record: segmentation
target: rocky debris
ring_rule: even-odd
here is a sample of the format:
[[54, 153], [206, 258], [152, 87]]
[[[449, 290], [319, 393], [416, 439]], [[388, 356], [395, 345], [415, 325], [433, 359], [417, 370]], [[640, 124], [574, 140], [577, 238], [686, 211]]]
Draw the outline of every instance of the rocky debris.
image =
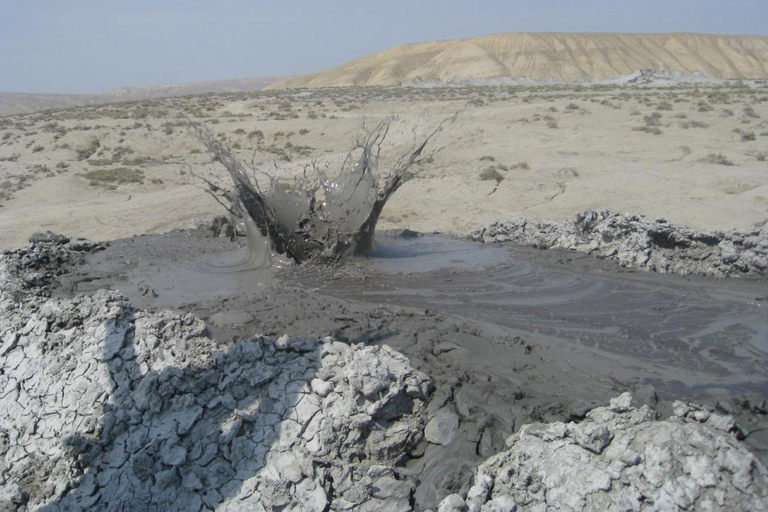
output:
[[255, 337], [223, 346], [207, 336], [206, 325], [192, 314], [138, 312], [121, 295], [106, 291], [66, 298], [51, 298], [23, 279], [30, 267], [30, 255], [54, 255], [67, 262], [67, 241], [42, 241], [0, 258], [0, 510], [263, 510], [308, 511], [339, 510], [410, 510], [416, 480], [398, 469], [423, 440], [431, 384], [427, 377], [411, 368], [405, 357], [388, 348], [346, 344], [330, 339], [303, 339]]
[[581, 423], [527, 424], [507, 439], [507, 450], [491, 457], [477, 468], [471, 488], [465, 496], [451, 495], [442, 501], [438, 510], [477, 512], [525, 510], [734, 510], [749, 511], [768, 510], [768, 470], [734, 437], [734, 422], [732, 418], [711, 413], [697, 406], [675, 401], [673, 415], [667, 420], [655, 422], [653, 413], [647, 406], [631, 407], [631, 394], [625, 393], [611, 401], [609, 406], [592, 409]]
[[652, 221], [641, 215], [622, 214], [609, 210], [585, 210], [572, 220], [561, 223], [549, 221], [539, 222], [514, 214], [508, 221], [498, 221], [471, 234], [474, 240], [485, 242], [512, 242], [544, 249], [557, 248], [580, 251], [615, 260], [622, 266], [639, 268], [663, 273], [698, 274], [718, 277], [735, 276], [766, 276], [768, 272], [768, 232], [764, 229], [747, 230], [737, 229], [726, 231], [715, 230], [700, 232], [669, 223], [663, 217]]
[[5, 282], [4, 287], [13, 286], [17, 291], [33, 287], [43, 288], [48, 285], [69, 268], [80, 260], [84, 254], [104, 249], [103, 245], [83, 239], [73, 239], [47, 231], [43, 233], [35, 233], [29, 238], [30, 243], [22, 248], [15, 251], [4, 251], [4, 257], [5, 265], [12, 267], [15, 279]]

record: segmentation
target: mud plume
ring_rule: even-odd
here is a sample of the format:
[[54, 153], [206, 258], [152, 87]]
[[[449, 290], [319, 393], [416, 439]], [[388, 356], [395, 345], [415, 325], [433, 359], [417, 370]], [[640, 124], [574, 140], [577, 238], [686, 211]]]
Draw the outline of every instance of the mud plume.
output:
[[364, 253], [372, 249], [375, 229], [379, 218], [388, 200], [413, 174], [412, 168], [423, 160], [423, 153], [428, 143], [442, 128], [443, 122], [421, 142], [399, 158], [386, 178], [380, 180], [377, 172], [382, 146], [390, 131], [394, 118], [387, 118], [366, 134], [357, 138], [352, 149], [345, 159], [337, 176], [331, 179], [314, 163], [306, 168], [302, 176], [295, 179], [292, 189], [283, 188], [274, 176], [264, 173], [269, 182], [269, 190], [262, 190], [255, 178], [256, 170], [245, 166], [204, 126], [188, 124], [189, 129], [199, 138], [217, 161], [227, 169], [234, 186], [230, 189], [224, 188], [201, 176], [197, 176], [207, 184], [207, 191], [226, 209], [247, 237], [249, 248], [248, 264], [256, 267], [272, 265], [276, 257], [299, 263], [314, 261], [334, 262], [348, 255]]

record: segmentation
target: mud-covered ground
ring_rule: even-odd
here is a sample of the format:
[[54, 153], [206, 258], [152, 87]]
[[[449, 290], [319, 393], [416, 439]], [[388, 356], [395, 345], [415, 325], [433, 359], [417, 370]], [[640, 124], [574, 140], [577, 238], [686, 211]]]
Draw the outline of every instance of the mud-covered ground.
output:
[[689, 400], [734, 416], [748, 446], [764, 464], [768, 459], [768, 419], [765, 401], [768, 395], [768, 294], [765, 280], [723, 279], [662, 275], [619, 268], [615, 263], [574, 252], [540, 251], [501, 244], [493, 247], [435, 236], [414, 237], [382, 236], [374, 258], [353, 260], [342, 267], [269, 270], [234, 270], [227, 267], [238, 260], [238, 247], [225, 238], [211, 238], [193, 230], [115, 240], [62, 277], [54, 293], [64, 295], [107, 287], [122, 292], [138, 307], [153, 310], [169, 308], [192, 313], [205, 321], [212, 337], [223, 345], [255, 335], [332, 336], [338, 340], [388, 345], [407, 356], [412, 366], [428, 375], [436, 387], [429, 414], [443, 408], [459, 417], [459, 430], [448, 429], [440, 443], [424, 443], [424, 455], [410, 460], [408, 469], [418, 474], [421, 483], [414, 496], [421, 508], [431, 508], [449, 492], [466, 491], [476, 464], [504, 448], [504, 439], [527, 423], [575, 420], [624, 391], [633, 391], [636, 401], [653, 406], [661, 418], [670, 414], [672, 400]]

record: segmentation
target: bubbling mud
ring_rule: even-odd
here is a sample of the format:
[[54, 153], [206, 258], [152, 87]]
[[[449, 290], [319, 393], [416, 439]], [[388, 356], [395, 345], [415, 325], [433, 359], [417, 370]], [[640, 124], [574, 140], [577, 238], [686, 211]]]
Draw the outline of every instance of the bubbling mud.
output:
[[427, 145], [447, 121], [453, 120], [456, 116], [448, 119], [409, 152], [400, 156], [387, 178], [380, 180], [377, 172], [382, 145], [390, 131], [394, 118], [383, 120], [365, 136], [359, 137], [342, 165], [340, 173], [333, 179], [329, 179], [324, 171], [312, 164], [316, 179], [310, 179], [306, 168], [302, 176], [295, 179], [293, 189], [285, 190], [273, 176], [267, 175], [270, 190], [262, 191], [257, 180], [250, 177], [247, 167], [237, 160], [207, 128], [199, 125], [187, 125], [212, 154], [214, 159], [226, 168], [233, 182], [232, 189], [225, 189], [205, 178], [197, 176], [207, 184], [207, 190], [229, 213], [248, 240], [248, 256], [237, 264], [237, 268], [259, 268], [282, 265], [286, 262], [304, 263], [311, 261], [334, 262], [348, 255], [363, 254], [373, 250], [373, 238], [378, 219], [390, 197], [413, 175], [412, 168], [423, 160], [422, 156]]

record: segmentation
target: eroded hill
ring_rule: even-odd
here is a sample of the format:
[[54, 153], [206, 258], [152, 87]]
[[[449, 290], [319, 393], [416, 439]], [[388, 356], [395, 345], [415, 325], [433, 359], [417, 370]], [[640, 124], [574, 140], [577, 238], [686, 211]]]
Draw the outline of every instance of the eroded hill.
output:
[[334, 68], [281, 82], [270, 87], [308, 87], [394, 85], [416, 79], [445, 81], [463, 78], [525, 77], [536, 80], [553, 78], [562, 80], [585, 79], [601, 80], [623, 75], [642, 69], [677, 71], [685, 73], [701, 72], [712, 78], [725, 79], [758, 78], [768, 77], [768, 38], [759, 36], [736, 36], [683, 33], [656, 34], [584, 33], [503, 33], [475, 38], [402, 45], [351, 61]]

